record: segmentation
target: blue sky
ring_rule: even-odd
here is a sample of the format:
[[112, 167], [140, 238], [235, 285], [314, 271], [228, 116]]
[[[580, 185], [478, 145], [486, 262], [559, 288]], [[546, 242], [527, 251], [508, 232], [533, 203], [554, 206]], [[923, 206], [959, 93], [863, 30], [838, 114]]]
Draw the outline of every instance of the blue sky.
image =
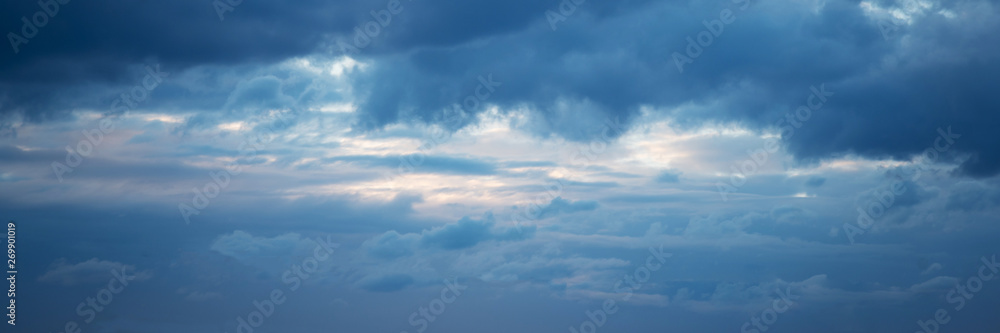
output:
[[999, 8], [995, 1], [968, 0], [624, 1], [207, 1], [134, 2], [45, 0], [2, 4], [9, 48], [0, 52], [0, 218], [15, 221], [17, 237], [17, 323], [2, 332], [563, 332], [994, 332], [1000, 296], [996, 259], [1000, 194], [1000, 107], [993, 90], [1000, 85]]

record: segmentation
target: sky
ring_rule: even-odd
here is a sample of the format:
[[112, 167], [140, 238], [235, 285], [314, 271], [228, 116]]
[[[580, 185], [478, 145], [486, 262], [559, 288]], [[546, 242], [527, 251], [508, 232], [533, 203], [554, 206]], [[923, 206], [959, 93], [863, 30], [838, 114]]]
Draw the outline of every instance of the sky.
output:
[[85, 1], [4, 1], [0, 13], [7, 44], [0, 46], [0, 220], [8, 221], [8, 295], [2, 332], [130, 333], [467, 332], [995, 332], [1000, 304], [1000, 245], [1000, 113], [995, 91], [1000, 85], [1000, 3], [984, 0], [727, 0], [721, 1], [481, 0], [275, 1], [267, 0]]

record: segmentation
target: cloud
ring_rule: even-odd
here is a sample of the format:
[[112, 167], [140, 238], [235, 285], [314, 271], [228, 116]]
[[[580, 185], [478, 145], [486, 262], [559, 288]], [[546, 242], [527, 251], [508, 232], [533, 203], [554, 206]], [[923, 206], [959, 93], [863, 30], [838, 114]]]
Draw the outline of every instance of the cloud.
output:
[[368, 254], [374, 257], [386, 259], [392, 259], [411, 255], [419, 248], [429, 249], [454, 250], [469, 248], [486, 241], [517, 241], [527, 239], [534, 235], [535, 226], [523, 227], [519, 230], [513, 227], [498, 227], [492, 214], [487, 213], [480, 220], [464, 217], [456, 222], [436, 227], [416, 233], [400, 234], [393, 229], [364, 242], [363, 246]]
[[446, 225], [432, 229], [428, 232], [422, 233], [420, 244], [426, 247], [435, 247], [447, 250], [451, 250], [467, 248], [494, 237], [491, 229], [493, 225], [492, 216], [479, 220], [474, 220], [466, 217], [453, 224]]
[[466, 175], [492, 175], [497, 173], [496, 165], [492, 163], [474, 159], [457, 157], [439, 156], [429, 156], [421, 154], [376, 156], [370, 155], [355, 155], [332, 157], [324, 160], [328, 162], [347, 162], [369, 167], [379, 167], [390, 168], [396, 172], [401, 166], [403, 171], [417, 173], [436, 173]]
[[[485, 281], [498, 282], [525, 281], [535, 283], [552, 288], [586, 290], [594, 288], [601, 289], [606, 288], [602, 284], [613, 281], [616, 276], [612, 273], [625, 268], [629, 265], [628, 261], [616, 258], [590, 258], [574, 256], [560, 256], [555, 253], [547, 252], [524, 257], [518, 257], [498, 263], [477, 277]], [[573, 286], [566, 286], [569, 282]]]
[[282, 86], [283, 82], [276, 77], [268, 75], [254, 78], [248, 81], [240, 82], [235, 89], [230, 95], [223, 109], [227, 110], [251, 108], [267, 110], [270, 109], [282, 109], [290, 107], [294, 104], [295, 100], [291, 97], [284, 94], [282, 90]]
[[217, 238], [210, 247], [210, 249], [221, 254], [243, 260], [251, 257], [270, 256], [288, 256], [299, 250], [308, 248], [311, 245], [315, 246], [315, 244], [302, 238], [298, 233], [288, 233], [270, 238], [266, 237], [256, 237], [245, 231], [237, 230], [229, 234], [223, 235]]
[[185, 295], [183, 299], [194, 302], [200, 302], [220, 300], [224, 298], [222, 294], [218, 292], [211, 291], [207, 292], [195, 291], [188, 291], [182, 287], [177, 293]]
[[[662, 330], [664, 323], [700, 332], [761, 313], [779, 287], [803, 296], [785, 327], [790, 331], [836, 332], [838, 319], [865, 331], [889, 331], [937, 306], [956, 281], [942, 273], [976, 268], [982, 245], [997, 234], [998, 189], [1000, 105], [993, 92], [1000, 83], [1000, 7], [989, 1], [922, 0], [927, 12], [913, 16], [888, 40], [879, 34], [878, 20], [907, 10], [903, 1], [755, 1], [681, 73], [671, 57], [732, 2], [586, 1], [552, 30], [545, 14], [560, 2], [464, 0], [402, 1], [404, 9], [360, 53], [342, 58], [336, 42], [353, 40], [354, 29], [386, 6], [386, 0], [277, 2], [244, 1], [220, 21], [210, 1], [69, 3], [18, 53], [0, 51], [0, 211], [37, 226], [22, 239], [43, 249], [22, 269], [45, 273], [23, 286], [54, 302], [80, 302], [67, 288], [32, 288], [33, 284], [80, 286], [81, 291], [108, 281], [111, 269], [135, 267], [91, 257], [143, 263], [162, 280], [185, 289], [152, 288], [148, 307], [116, 307], [116, 319], [102, 317], [109, 331], [170, 327], [183, 331], [234, 331], [233, 310], [247, 309], [280, 282], [280, 272], [312, 252], [311, 233], [325, 231], [349, 244], [294, 296], [300, 309], [330, 306], [333, 295], [349, 302], [352, 315], [314, 318], [306, 311], [288, 311], [289, 331], [334, 323], [348, 331], [395, 331], [445, 276], [470, 282], [468, 316], [443, 315], [438, 328], [471, 331], [510, 318], [541, 312], [552, 318], [515, 323], [514, 332], [555, 326], [607, 298], [620, 298], [614, 283], [644, 264], [647, 247], [662, 245], [678, 255], [636, 289], [626, 318], [639, 330]], [[142, 79], [146, 65], [157, 64], [171, 76], [134, 110], [116, 119], [116, 130], [61, 183], [52, 176], [50, 163], [66, 161], [66, 146], [76, 147], [117, 98]], [[926, 165], [922, 179], [909, 181], [864, 242], [849, 244], [843, 225], [858, 220], [856, 208], [877, 200], [899, 165]], [[187, 228], [181, 226], [175, 208], [233, 159], [246, 166]], [[262, 127], [254, 118], [279, 108], [296, 119], [253, 158], [240, 156], [238, 129]], [[766, 140], [780, 137], [780, 148], [725, 203], [716, 191]], [[560, 196], [534, 206], [539, 224], [518, 229], [485, 211], [515, 212], [553, 181], [561, 182]], [[18, 34], [21, 17], [39, 11], [37, 2], [7, 1], [0, 13]], [[414, 146], [439, 127], [449, 139], [420, 154]], [[379, 175], [410, 163], [414, 174], [387, 185]], [[987, 318], [991, 308], [969, 305], [968, 316]], [[976, 322], [954, 322], [954, 331], [975, 331]], [[88, 255], [55, 261], [64, 252]], [[503, 85], [481, 90], [484, 79]], [[476, 105], [461, 105], [487, 90]], [[622, 126], [604, 134], [610, 120]]]
[[979, 182], [961, 182], [951, 187], [947, 196], [946, 209], [953, 211], [977, 211], [993, 209], [1000, 203], [1000, 190]]
[[146, 280], [153, 276], [150, 271], [135, 271], [135, 266], [129, 265], [121, 263], [93, 258], [86, 261], [74, 264], [69, 264], [66, 259], [60, 259], [51, 264], [48, 269], [38, 280], [42, 282], [58, 284], [69, 286], [105, 283], [114, 277], [115, 272], [121, 272], [127, 275], [134, 275], [136, 280]]
[[412, 276], [404, 274], [390, 274], [388, 275], [384, 275], [371, 277], [367, 277], [358, 282], [358, 285], [363, 289], [372, 292], [391, 292], [400, 290], [408, 286], [413, 284], [415, 280]]
[[713, 214], [706, 217], [693, 217], [684, 230], [683, 234], [687, 236], [716, 237], [727, 235], [736, 235], [744, 233], [745, 230], [756, 222], [762, 222], [769, 218], [763, 214], [751, 212], [745, 215], [739, 216], [732, 218], [727, 218], [718, 214]]
[[[1000, 65], [980, 60], [998, 57], [997, 43], [998, 9], [985, 1], [933, 1], [938, 14], [915, 15], [899, 35], [886, 40], [878, 33], [877, 16], [855, 1], [825, 1], [821, 7], [810, 3], [754, 3], [754, 15], [743, 16], [713, 45], [679, 74], [670, 54], [683, 50], [691, 29], [719, 12], [719, 4], [637, 1], [579, 6], [577, 13], [553, 31], [544, 14], [548, 4], [520, 0], [500, 3], [485, 1], [404, 4], [404, 14], [396, 15], [384, 34], [354, 57], [373, 64], [369, 71], [350, 73], [351, 97], [360, 105], [355, 120], [359, 130], [379, 130], [398, 123], [422, 122], [441, 123], [443, 113], [475, 92], [479, 76], [492, 74], [502, 83], [486, 102], [506, 110], [528, 110], [527, 122], [518, 127], [543, 137], [556, 136], [585, 142], [600, 134], [603, 120], [616, 117], [627, 124], [643, 111], [675, 118], [679, 126], [737, 122], [758, 131], [779, 129], [775, 122], [804, 104], [817, 86], [834, 93], [793, 132], [782, 137], [787, 149], [802, 161], [809, 162], [851, 154], [872, 158], [910, 159], [933, 145], [941, 127], [962, 135], [941, 161], [961, 162], [961, 174], [983, 178], [1000, 172], [1000, 155], [993, 147], [1000, 142], [987, 129], [999, 126], [998, 103], [985, 88], [998, 84]], [[156, 60], [176, 75], [198, 71], [208, 75], [184, 80], [238, 86], [221, 104], [217, 95], [203, 109], [243, 107], [253, 102], [279, 107], [303, 96], [301, 82], [288, 82], [289, 72], [262, 73], [247, 67], [279, 63], [294, 58], [339, 58], [338, 41], [351, 41], [356, 26], [370, 20], [369, 11], [386, 5], [378, 1], [328, 2], [307, 0], [300, 11], [270, 3], [243, 3], [221, 21], [211, 6], [189, 1], [124, 5], [100, 2], [93, 7], [68, 5], [21, 53], [5, 52], [0, 59], [1, 114], [20, 114], [25, 122], [62, 120], [76, 107], [105, 107], [111, 99], [148, 60]], [[179, 83], [156, 92], [177, 104], [203, 91]], [[10, 23], [38, 10], [35, 3], [9, 3], [2, 11]], [[188, 13], [185, 27], [176, 27], [176, 13]], [[117, 8], [115, 19], [97, 9], [104, 5]], [[464, 111], [472, 115], [488, 110], [482, 105]], [[961, 20], [943, 13], [968, 13]], [[130, 31], [143, 31], [143, 38], [136, 39]]]
[[818, 176], [811, 176], [805, 183], [806, 186], [816, 188], [820, 187], [826, 182], [826, 178]]
[[943, 292], [953, 288], [959, 284], [959, 279], [954, 277], [944, 276], [938, 276], [926, 281], [914, 285], [910, 287], [910, 290], [916, 292]]
[[932, 263], [925, 269], [919, 274], [923, 275], [927, 275], [940, 270], [944, 267], [939, 263]]
[[598, 207], [598, 203], [595, 201], [570, 201], [557, 196], [551, 200], [547, 206], [541, 208], [538, 215], [538, 218], [547, 218], [562, 214], [569, 214], [584, 211], [593, 211]]
[[939, 190], [932, 188], [926, 188], [920, 184], [910, 180], [895, 180], [891, 182], [886, 182], [874, 188], [859, 194], [856, 200], [860, 203], [867, 203], [879, 201], [879, 195], [884, 194], [888, 191], [892, 191], [892, 184], [898, 183], [904, 192], [901, 194], [893, 195], [893, 199], [892, 207], [912, 207], [938, 196]]
[[668, 171], [663, 171], [657, 176], [655, 180], [660, 183], [679, 183], [679, 177], [683, 173], [675, 170], [666, 170]]
[[402, 235], [394, 230], [390, 230], [363, 243], [363, 247], [366, 249], [368, 254], [374, 257], [385, 259], [393, 259], [406, 256], [413, 254], [415, 245], [419, 243], [421, 235], [412, 233]]
[[771, 217], [777, 222], [789, 223], [792, 222], [801, 221], [805, 218], [809, 217], [811, 214], [803, 209], [798, 207], [792, 206], [782, 205], [784, 206], [778, 206], [771, 210]]
[[210, 246], [210, 250], [234, 259], [245, 265], [258, 268], [270, 272], [279, 272], [289, 268], [292, 263], [300, 263], [302, 259], [313, 255], [313, 250], [319, 245], [315, 241], [302, 237], [296, 233], [288, 233], [270, 237], [262, 237], [254, 236], [247, 231], [237, 230], [229, 234], [225, 234], [216, 238]]

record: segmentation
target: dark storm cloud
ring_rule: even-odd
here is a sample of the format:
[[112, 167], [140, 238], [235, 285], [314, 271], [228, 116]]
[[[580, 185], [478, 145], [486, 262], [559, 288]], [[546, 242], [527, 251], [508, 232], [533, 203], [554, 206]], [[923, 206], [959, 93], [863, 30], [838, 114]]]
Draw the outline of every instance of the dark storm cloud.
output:
[[[354, 28], [374, 20], [369, 12], [386, 10], [387, 0], [331, 1], [305, 0], [292, 3], [277, 1], [241, 2], [221, 20], [212, 1], [182, 0], [165, 2], [68, 1], [45, 6], [54, 12], [35, 34], [29, 27], [27, 43], [10, 42], [7, 32], [24, 37], [22, 16], [30, 21], [36, 12], [44, 12], [37, 2], [5, 2], [0, 14], [5, 34], [4, 52], [0, 52], [0, 86], [7, 90], [0, 108], [3, 112], [22, 111], [34, 119], [73, 105], [47, 99], [58, 95], [53, 90], [69, 91], [88, 83], [128, 84], [128, 65], [150, 62], [164, 63], [167, 71], [179, 71], [201, 65], [267, 64], [316, 52], [330, 52], [329, 45], [337, 41], [351, 41], [355, 34]], [[486, 2], [451, 1], [434, 3], [401, 1], [403, 9], [375, 40], [386, 45], [385, 50], [400, 51], [426, 45], [446, 46], [516, 29], [535, 19], [538, 13], [549, 4], [525, 0], [510, 2]], [[377, 46], [364, 50], [378, 54]]]
[[[997, 14], [994, 10], [977, 14], [974, 27], [933, 13], [917, 17], [905, 32], [911, 43], [882, 39], [875, 21], [854, 1], [828, 1], [815, 8], [808, 4], [782, 7], [761, 3], [741, 15], [683, 74], [677, 74], [668, 54], [684, 48], [685, 37], [698, 33], [703, 19], [712, 18], [722, 8], [709, 3], [686, 9], [667, 4], [631, 8], [614, 17], [594, 21], [585, 15], [573, 16], [553, 33], [542, 20], [517, 34], [490, 37], [488, 42], [444, 48], [425, 48], [387, 61], [362, 83], [385, 92], [360, 110], [375, 127], [413, 117], [430, 120], [474, 89], [477, 74], [491, 72], [504, 84], [488, 101], [502, 106], [530, 105], [540, 113], [525, 128], [543, 135], [557, 134], [575, 140], [591, 139], [605, 117], [629, 118], [643, 105], [671, 108], [690, 103], [703, 106], [698, 113], [680, 110], [673, 113], [683, 125], [717, 121], [737, 121], [758, 128], [773, 127], [780, 118], [806, 104], [817, 91], [828, 91], [831, 95], [817, 96], [825, 101], [793, 135], [786, 132], [784, 140], [796, 157], [808, 161], [854, 153], [867, 157], [907, 159], [933, 145], [939, 129], [951, 126], [963, 139], [941, 161], [952, 161], [957, 155], [972, 154], [960, 171], [971, 176], [990, 176], [1000, 168], [1000, 158], [990, 149], [1000, 143], [987, 129], [1000, 125], [988, 87], [997, 86], [997, 67], [986, 60], [998, 57], [995, 24], [981, 20]], [[942, 2], [938, 8], [969, 12], [968, 3]]]
[[[140, 2], [134, 3], [111, 1], [70, 2], [60, 6], [59, 10], [28, 44], [20, 45], [20, 52], [16, 53], [7, 44], [0, 71], [5, 78], [38, 83], [44, 82], [118, 78], [122, 66], [152, 58], [178, 66], [251, 61], [274, 61], [313, 50], [322, 33], [346, 31], [352, 27], [357, 16], [377, 2], [354, 2], [302, 1], [293, 6], [279, 1], [243, 2], [221, 22], [210, 1], [181, 0], [169, 2]], [[9, 2], [4, 5], [3, 22], [7, 31], [20, 32], [22, 27], [21, 18], [41, 10], [37, 2]]]
[[[848, 154], [906, 159], [934, 146], [938, 128], [951, 129], [962, 136], [942, 158], [942, 162], [962, 161], [960, 173], [981, 178], [1000, 172], [999, 138], [990, 131], [1000, 125], [999, 105], [991, 90], [1000, 84], [1000, 67], [992, 60], [1000, 56], [995, 6], [979, 6], [977, 1], [946, 1], [933, 3], [933, 10], [916, 16], [892, 38], [883, 39], [875, 20], [867, 16], [857, 1], [803, 2], [788, 6], [754, 1], [680, 74], [670, 54], [685, 51], [686, 39], [705, 29], [702, 21], [714, 19], [733, 4], [726, 1], [690, 4], [666, 2], [584, 2], [553, 31], [544, 13], [560, 3], [521, 0], [512, 2], [477, 1], [402, 2], [404, 8], [357, 57], [374, 61], [372, 70], [351, 77], [361, 95], [356, 126], [367, 131], [400, 121], [442, 122], [444, 111], [476, 92], [480, 76], [491, 74], [502, 84], [484, 103], [535, 110], [524, 128], [542, 136], [557, 135], [574, 140], [589, 140], [600, 131], [605, 118], [618, 118], [627, 124], [643, 105], [667, 111], [683, 126], [733, 121], [758, 129], [770, 127], [808, 101], [812, 87], [824, 87], [834, 94], [792, 134], [786, 133], [783, 141], [799, 160], [810, 161]], [[110, 86], [129, 84], [129, 65], [162, 62], [167, 71], [180, 72], [198, 65], [233, 66], [273, 63], [296, 56], [336, 53], [335, 41], [353, 39], [354, 27], [372, 19], [368, 12], [385, 8], [385, 1], [345, 2], [243, 2], [221, 22], [209, 2], [192, 0], [157, 3], [70, 2], [17, 54], [2, 51], [0, 110], [24, 114], [30, 122], [56, 118], [66, 109], [101, 104], [84, 83]], [[276, 82], [263, 79], [242, 85], [241, 92], [263, 92], [261, 96], [238, 93], [229, 96], [230, 106], [265, 98], [268, 103], [282, 100]], [[40, 10], [34, 2], [4, 4], [3, 19], [10, 31], [20, 31], [20, 17]], [[169, 91], [162, 94], [181, 101], [186, 93]], [[468, 113], [482, 112], [484, 105], [465, 107]], [[938, 14], [943, 9], [958, 14], [957, 19]]]

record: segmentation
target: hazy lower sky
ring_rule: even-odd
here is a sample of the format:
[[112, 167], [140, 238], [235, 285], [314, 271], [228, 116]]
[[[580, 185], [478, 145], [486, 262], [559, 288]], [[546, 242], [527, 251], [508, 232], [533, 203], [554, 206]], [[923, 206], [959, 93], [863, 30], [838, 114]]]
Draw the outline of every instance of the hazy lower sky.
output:
[[388, 332], [741, 332], [996, 332], [1000, 302], [1000, 242], [1000, 98], [1000, 4], [985, 0], [778, 0], [686, 1], [518, 0], [264, 1], [260, 0], [90, 1], [5, 1], [0, 12], [7, 43], [0, 47], [0, 220], [9, 221], [8, 242], [16, 243], [15, 325], [3, 324], [1, 332], [209, 333]]

